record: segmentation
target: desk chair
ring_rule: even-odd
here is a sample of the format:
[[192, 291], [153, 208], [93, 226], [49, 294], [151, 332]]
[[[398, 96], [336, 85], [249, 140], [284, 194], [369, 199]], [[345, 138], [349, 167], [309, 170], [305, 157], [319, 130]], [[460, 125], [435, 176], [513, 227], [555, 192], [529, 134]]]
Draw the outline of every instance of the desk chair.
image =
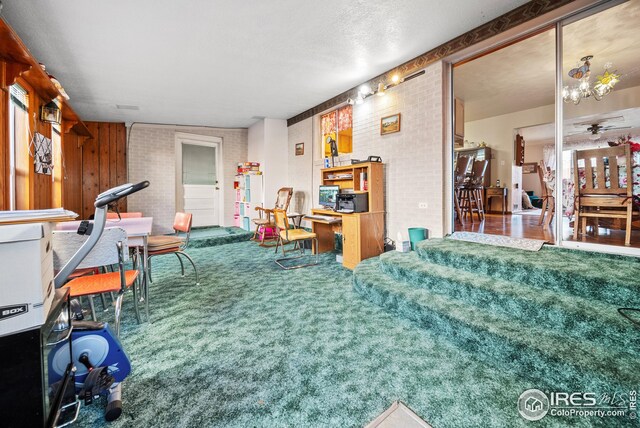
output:
[[[97, 321], [93, 300], [93, 296], [105, 293], [117, 292], [118, 296], [115, 301], [115, 329], [119, 331], [122, 301], [125, 291], [133, 287], [134, 307], [138, 323], [141, 322], [138, 305], [138, 293], [137, 286], [138, 270], [125, 270], [124, 263], [128, 258], [127, 235], [123, 228], [106, 228], [97, 244], [77, 268], [80, 269], [93, 268], [117, 264], [119, 271], [106, 273], [83, 276], [72, 279], [63, 286], [70, 290], [70, 298], [79, 298], [88, 296], [93, 320]], [[62, 268], [88, 238], [88, 235], [80, 235], [73, 231], [53, 231], [53, 251], [54, 267], [57, 271]]]
[[[162, 235], [150, 236], [148, 240], [148, 259], [149, 279], [152, 283], [151, 266], [150, 261], [152, 257], [167, 254], [175, 254], [180, 263], [182, 276], [185, 274], [183, 262], [181, 256], [185, 257], [193, 266], [195, 274], [195, 285], [199, 285], [198, 276], [198, 272], [195, 264], [191, 257], [184, 251], [188, 246], [192, 224], [192, 214], [178, 212], [175, 217], [173, 227], [175, 235]], [[179, 235], [183, 232], [184, 236]]]
[[259, 217], [251, 220], [256, 226], [256, 228], [252, 240], [259, 240], [261, 246], [266, 246], [265, 241], [267, 228], [276, 229], [275, 221], [273, 215], [274, 210], [278, 209], [287, 211], [293, 194], [293, 187], [284, 187], [278, 190], [276, 201], [273, 209], [268, 209], [261, 207], [256, 207], [255, 210], [258, 211]]
[[284, 245], [291, 242], [298, 244], [300, 255], [293, 257], [287, 257], [276, 259], [275, 263], [283, 269], [288, 270], [315, 265], [319, 263], [318, 252], [315, 255], [315, 261], [312, 263], [303, 264], [291, 266], [286, 266], [282, 264], [283, 261], [292, 260], [304, 257], [304, 245], [299, 245], [300, 241], [309, 240], [313, 241], [314, 248], [317, 248], [318, 243], [316, 234], [302, 229], [290, 229], [290, 228], [286, 211], [279, 209], [272, 210], [273, 211], [278, 238], [276, 242], [275, 251], [277, 255], [278, 246], [282, 245], [283, 256], [286, 256]]

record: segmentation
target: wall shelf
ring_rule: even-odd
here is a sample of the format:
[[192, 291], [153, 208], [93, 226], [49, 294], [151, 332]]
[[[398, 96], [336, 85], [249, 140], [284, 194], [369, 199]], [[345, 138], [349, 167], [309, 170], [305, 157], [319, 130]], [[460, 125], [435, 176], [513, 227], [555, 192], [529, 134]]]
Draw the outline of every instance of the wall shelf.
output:
[[4, 61], [2, 87], [13, 85], [19, 77], [23, 78], [33, 89], [45, 104], [54, 99], [58, 100], [61, 109], [63, 120], [68, 123], [63, 125], [63, 130], [68, 133], [71, 129], [80, 136], [93, 138], [92, 134], [67, 101], [60, 93], [49, 77], [15, 32], [4, 20], [0, 17], [0, 60]]

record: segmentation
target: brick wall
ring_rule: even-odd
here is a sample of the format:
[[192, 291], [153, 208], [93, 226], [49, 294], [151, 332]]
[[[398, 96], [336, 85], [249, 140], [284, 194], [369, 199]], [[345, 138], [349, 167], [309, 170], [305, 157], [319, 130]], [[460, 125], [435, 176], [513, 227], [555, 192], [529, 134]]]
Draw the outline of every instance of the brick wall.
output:
[[[444, 180], [443, 87], [443, 63], [435, 63], [426, 68], [424, 74], [387, 91], [387, 95], [383, 97], [372, 96], [362, 104], [354, 106], [353, 123], [353, 158], [363, 159], [370, 155], [380, 155], [385, 165], [385, 188], [386, 236], [395, 240], [399, 230], [406, 236], [408, 227], [428, 227], [431, 237], [441, 237], [444, 232], [445, 218], [444, 214], [445, 186]], [[289, 128], [289, 138], [290, 180], [294, 190], [310, 194], [313, 199], [312, 207], [317, 206], [317, 191], [319, 183], [320, 170], [323, 166], [319, 144], [319, 116], [297, 123]], [[380, 136], [380, 118], [395, 113], [401, 113], [401, 132]], [[295, 143], [305, 141], [305, 159], [292, 159]], [[417, 208], [422, 201], [428, 204], [427, 209]], [[350, 156], [339, 159], [346, 164]], [[313, 156], [312, 160], [306, 160], [307, 153]], [[310, 174], [309, 163], [313, 166]]]
[[233, 224], [235, 194], [233, 183], [237, 162], [247, 161], [247, 129], [224, 129], [178, 126], [135, 124], [129, 130], [129, 148], [128, 165], [130, 182], [149, 180], [151, 184], [148, 188], [128, 198], [128, 211], [141, 211], [146, 215], [154, 217], [154, 233], [163, 233], [170, 232], [176, 210], [175, 166], [176, 162], [175, 151], [175, 132], [221, 137], [223, 141], [222, 145], [224, 186], [224, 204], [223, 225], [229, 226]]

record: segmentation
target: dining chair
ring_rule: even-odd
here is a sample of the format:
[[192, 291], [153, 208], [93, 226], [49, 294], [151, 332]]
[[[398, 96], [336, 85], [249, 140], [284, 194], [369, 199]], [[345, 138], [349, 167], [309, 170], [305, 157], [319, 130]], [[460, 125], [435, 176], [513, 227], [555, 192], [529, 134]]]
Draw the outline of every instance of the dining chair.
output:
[[284, 187], [279, 189], [273, 209], [269, 209], [261, 207], [256, 207], [255, 209], [260, 217], [251, 219], [256, 226], [256, 228], [252, 240], [258, 240], [261, 246], [266, 246], [265, 241], [276, 239], [277, 241], [277, 236], [274, 237], [267, 234], [269, 230], [273, 231], [272, 236], [276, 230], [275, 220], [273, 216], [274, 210], [279, 209], [287, 211], [293, 194], [293, 187]]
[[[139, 273], [137, 269], [125, 269], [125, 263], [128, 259], [127, 235], [124, 229], [116, 227], [105, 228], [97, 244], [79, 265], [78, 269], [94, 268], [117, 265], [117, 271], [83, 276], [73, 278], [63, 286], [69, 289], [70, 298], [88, 297], [93, 321], [98, 321], [92, 296], [118, 292], [115, 302], [115, 322], [116, 332], [119, 328], [123, 296], [127, 289], [132, 287], [135, 313], [139, 324], [141, 320], [138, 305], [138, 294], [137, 279]], [[59, 270], [66, 264], [88, 238], [88, 235], [80, 235], [74, 231], [53, 231], [52, 238], [54, 269]]]
[[151, 258], [157, 256], [169, 254], [175, 254], [180, 263], [182, 276], [185, 276], [184, 264], [181, 257], [185, 257], [190, 262], [194, 269], [195, 275], [195, 285], [199, 285], [198, 274], [197, 268], [193, 260], [185, 251], [188, 246], [189, 242], [192, 225], [192, 214], [189, 213], [177, 212], [173, 222], [174, 235], [156, 235], [148, 237], [148, 255], [147, 262], [149, 275], [149, 279], [152, 283], [152, 277]]
[[574, 151], [573, 160], [575, 191], [574, 241], [578, 239], [579, 234], [586, 235], [587, 219], [593, 219], [596, 223], [594, 229], [598, 229], [598, 219], [603, 218], [625, 219], [625, 245], [630, 245], [633, 210], [633, 187], [630, 146], [625, 144], [620, 146]]
[[293, 242], [298, 244], [299, 256], [278, 258], [274, 262], [284, 270], [289, 270], [318, 264], [319, 260], [318, 255], [318, 251], [316, 251], [315, 258], [313, 263], [300, 264], [291, 266], [286, 266], [281, 262], [298, 259], [305, 256], [305, 250], [304, 245], [300, 245], [301, 241], [312, 240], [313, 244], [313, 248], [318, 248], [317, 234], [309, 232], [304, 229], [290, 228], [286, 211], [279, 209], [274, 209], [273, 213], [278, 235], [275, 251], [277, 255], [278, 246], [282, 246], [283, 257], [286, 255], [284, 245]]
[[541, 197], [542, 201], [541, 212], [539, 219], [539, 226], [544, 224], [547, 228], [553, 219], [555, 212], [555, 201], [554, 190], [550, 183], [550, 177], [553, 172], [550, 167], [545, 165], [544, 161], [540, 161], [538, 167], [538, 172], [541, 188]]

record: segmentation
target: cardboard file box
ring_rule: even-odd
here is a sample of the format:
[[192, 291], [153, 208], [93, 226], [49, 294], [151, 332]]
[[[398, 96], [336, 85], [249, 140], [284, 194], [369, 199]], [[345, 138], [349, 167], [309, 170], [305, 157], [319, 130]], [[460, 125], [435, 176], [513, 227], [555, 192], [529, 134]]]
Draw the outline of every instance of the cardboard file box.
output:
[[42, 325], [46, 320], [53, 298], [55, 289], [54, 282], [51, 223], [31, 223], [25, 224], [0, 226], [0, 336], [6, 335]]

